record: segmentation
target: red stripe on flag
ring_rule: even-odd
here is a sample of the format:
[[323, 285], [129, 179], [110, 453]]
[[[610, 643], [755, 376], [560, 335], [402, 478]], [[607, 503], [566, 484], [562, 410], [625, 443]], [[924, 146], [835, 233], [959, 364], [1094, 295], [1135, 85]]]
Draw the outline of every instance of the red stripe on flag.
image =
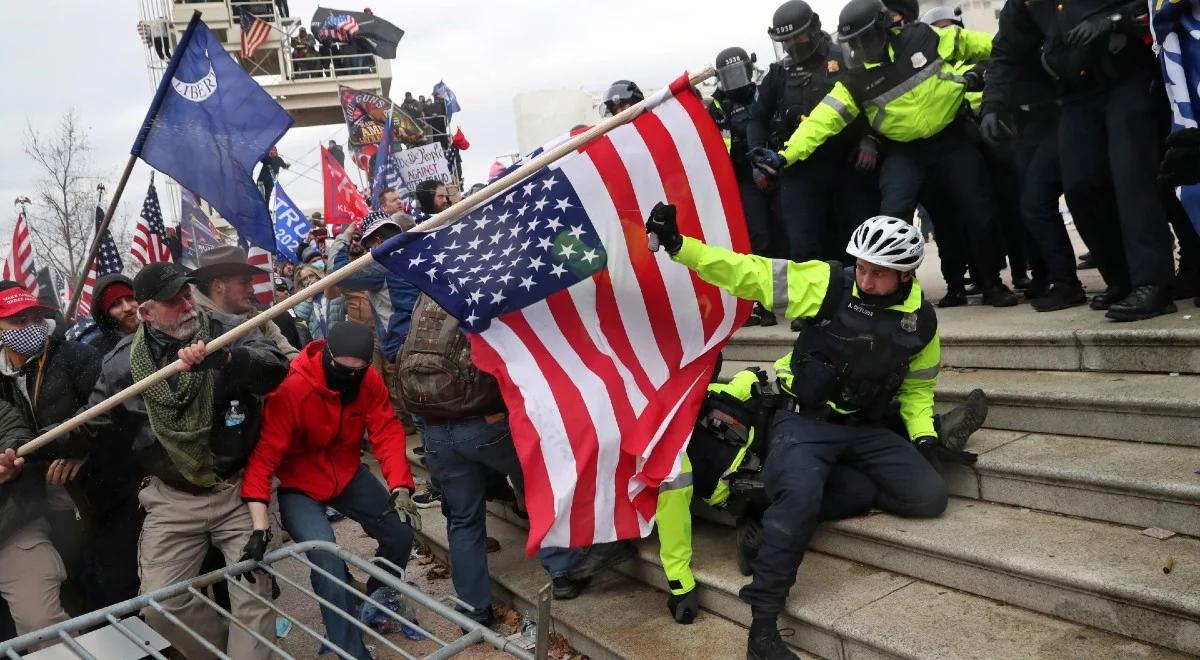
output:
[[596, 303], [600, 329], [609, 343], [614, 355], [630, 372], [637, 387], [648, 400], [654, 400], [656, 390], [645, 371], [630, 341], [627, 329], [622, 325], [620, 312], [616, 300], [616, 296], [608, 269], [594, 275], [593, 280], [596, 287]]

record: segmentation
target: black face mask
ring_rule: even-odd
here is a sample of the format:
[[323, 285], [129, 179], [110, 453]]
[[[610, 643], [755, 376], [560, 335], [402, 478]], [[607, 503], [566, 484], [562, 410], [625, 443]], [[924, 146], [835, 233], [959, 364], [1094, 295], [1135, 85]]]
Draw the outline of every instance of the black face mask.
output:
[[369, 365], [356, 369], [349, 368], [336, 362], [330, 351], [326, 349], [323, 353], [322, 365], [327, 385], [330, 389], [341, 394], [343, 403], [348, 404], [355, 400], [358, 394]]

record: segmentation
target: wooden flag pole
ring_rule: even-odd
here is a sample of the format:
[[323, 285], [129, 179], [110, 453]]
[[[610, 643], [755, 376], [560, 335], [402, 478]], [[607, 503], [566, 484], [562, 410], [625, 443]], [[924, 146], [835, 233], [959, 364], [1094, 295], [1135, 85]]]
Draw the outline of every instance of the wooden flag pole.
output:
[[[654, 97], [638, 103], [548, 150], [511, 172], [409, 230], [416, 232], [429, 231], [456, 221], [498, 193], [516, 184], [543, 168], [612, 130], [633, 120]], [[354, 275], [376, 262], [369, 251], [357, 259], [288, 297], [206, 344], [206, 354], [225, 348], [298, 304]], [[183, 366], [182, 360], [176, 360], [147, 377], [63, 422], [54, 428], [21, 446], [17, 452], [19, 456], [26, 456], [181, 371]], [[694, 85], [715, 75], [714, 67], [708, 67], [690, 77], [689, 82]], [[127, 177], [123, 177], [109, 210], [109, 217]]]
[[75, 313], [82, 294], [87, 275], [98, 253], [102, 236], [107, 232], [118, 203], [121, 198], [127, 182], [137, 159], [137, 155], [130, 155], [113, 196], [110, 202], [100, 226], [97, 229], [90, 246], [88, 255], [76, 280], [76, 284], [67, 307], [64, 311], [64, 316], [68, 325], [74, 322]]

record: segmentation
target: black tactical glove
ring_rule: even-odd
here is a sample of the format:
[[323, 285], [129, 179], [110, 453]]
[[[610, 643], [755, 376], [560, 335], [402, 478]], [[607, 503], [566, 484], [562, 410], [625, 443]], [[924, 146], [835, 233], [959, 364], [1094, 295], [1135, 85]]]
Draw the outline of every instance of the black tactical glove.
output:
[[752, 149], [749, 154], [755, 168], [758, 169], [771, 176], [775, 176], [786, 166], [786, 162], [782, 155], [777, 152], [767, 148], [759, 146]]
[[[271, 539], [270, 529], [264, 530], [254, 530], [249, 539], [244, 547], [243, 553], [238, 562], [252, 560], [256, 562], [261, 562], [265, 554], [267, 546]], [[257, 581], [253, 574], [254, 571], [249, 571], [238, 576], [239, 579], [245, 578], [247, 582], [253, 584]]]
[[699, 608], [697, 590], [694, 588], [686, 594], [680, 595], [670, 595], [668, 599], [668, 608], [671, 615], [679, 624], [692, 624], [698, 614]]
[[994, 143], [1013, 136], [1013, 132], [1011, 128], [1002, 121], [997, 113], [993, 112], [989, 112], [984, 114], [980, 122], [980, 131], [984, 138], [990, 142]]
[[985, 84], [984, 74], [986, 69], [981, 65], [977, 65], [964, 73], [963, 76], [964, 87], [967, 92], [978, 92], [983, 91]]
[[666, 250], [669, 255], [673, 256], [682, 248], [683, 238], [678, 229], [676, 218], [676, 209], [674, 205], [658, 202], [652, 209], [646, 223], [646, 229], [649, 239], [648, 247], [652, 251], [656, 251], [660, 245]]
[[1085, 47], [1101, 37], [1113, 31], [1117, 24], [1112, 18], [1114, 14], [1110, 12], [1103, 12], [1085, 19], [1065, 34], [1065, 40], [1068, 45], [1075, 48], [1081, 48]]
[[918, 437], [914, 442], [918, 450], [934, 468], [940, 472], [946, 464], [972, 465], [976, 463], [978, 456], [973, 453], [961, 450], [957, 450], [946, 447], [938, 438], [931, 436]]
[[855, 158], [854, 168], [860, 172], [870, 172], [875, 168], [878, 160], [878, 141], [873, 135], [865, 135], [859, 142]]
[[1200, 128], [1186, 128], [1170, 134], [1166, 141], [1167, 150], [1162, 162], [1158, 178], [1159, 182], [1172, 187], [1200, 183]]
[[198, 371], [223, 368], [230, 363], [232, 354], [229, 348], [221, 348], [205, 356], [205, 359], [191, 369], [193, 371]]

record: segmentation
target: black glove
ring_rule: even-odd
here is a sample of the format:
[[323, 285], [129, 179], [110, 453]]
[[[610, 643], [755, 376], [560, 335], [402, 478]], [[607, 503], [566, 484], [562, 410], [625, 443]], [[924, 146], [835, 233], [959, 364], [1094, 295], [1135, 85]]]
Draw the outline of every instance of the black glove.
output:
[[994, 143], [1013, 136], [1013, 132], [1011, 128], [1002, 121], [997, 113], [993, 112], [989, 112], [984, 114], [980, 122], [980, 131], [984, 138], [990, 142]]
[[206, 355], [203, 361], [191, 368], [192, 371], [197, 371], [222, 368], [228, 365], [231, 360], [231, 351], [227, 348], [222, 348]]
[[668, 599], [668, 610], [675, 621], [681, 624], [691, 624], [695, 619], [698, 613], [699, 609], [697, 590], [694, 588], [686, 594], [680, 595], [670, 595]]
[[765, 147], [755, 147], [748, 153], [756, 168], [761, 170], [767, 174], [773, 176], [777, 175], [782, 168], [786, 166], [786, 162], [782, 155], [777, 152]]
[[955, 450], [944, 446], [938, 438], [931, 436], [918, 437], [914, 442], [918, 450], [935, 469], [941, 472], [946, 464], [971, 465], [975, 464], [978, 458], [976, 454], [961, 450]]
[[[249, 539], [244, 547], [243, 553], [238, 562], [250, 560], [261, 562], [265, 554], [267, 546], [271, 539], [270, 529], [265, 530], [254, 530]], [[238, 579], [245, 578], [248, 583], [255, 584], [256, 580], [253, 574], [254, 571], [249, 571], [238, 576]]]
[[967, 92], [978, 92], [983, 91], [985, 84], [984, 76], [985, 70], [983, 66], [975, 66], [964, 73], [963, 76], [964, 87]]
[[649, 237], [649, 247], [651, 251], [656, 251], [660, 245], [666, 250], [669, 255], [673, 256], [682, 248], [683, 238], [678, 229], [676, 218], [676, 209], [674, 205], [658, 202], [652, 209], [646, 223], [646, 230]]
[[1187, 128], [1172, 133], [1166, 140], [1167, 150], [1162, 162], [1158, 178], [1159, 182], [1172, 187], [1200, 183], [1200, 128]]
[[871, 172], [876, 166], [878, 158], [878, 141], [873, 135], [866, 135], [859, 141], [854, 165], [856, 170], [860, 172]]
[[1065, 34], [1065, 40], [1068, 45], [1075, 48], [1082, 48], [1090, 44], [1099, 38], [1115, 30], [1116, 23], [1112, 19], [1113, 14], [1103, 12], [1085, 19]]

